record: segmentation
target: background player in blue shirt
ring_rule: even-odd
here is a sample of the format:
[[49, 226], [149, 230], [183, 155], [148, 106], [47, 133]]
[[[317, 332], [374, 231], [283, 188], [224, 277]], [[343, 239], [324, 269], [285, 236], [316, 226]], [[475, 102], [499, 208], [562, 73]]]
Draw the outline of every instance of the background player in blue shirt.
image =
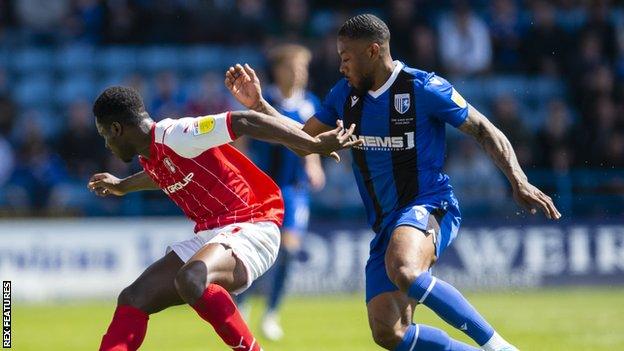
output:
[[[337, 48], [341, 59], [340, 72], [345, 76], [329, 92], [319, 112], [305, 123], [304, 130], [313, 135], [329, 129], [341, 118], [346, 125], [356, 124], [355, 136], [364, 142], [362, 146], [352, 150], [354, 174], [367, 212], [369, 222], [376, 234], [370, 245], [370, 255], [366, 268], [366, 299], [370, 325], [375, 342], [386, 349], [399, 351], [480, 350], [449, 337], [444, 331], [425, 325], [412, 323], [414, 308], [420, 303], [430, 308], [449, 324], [463, 331], [485, 351], [513, 351], [517, 349], [502, 338], [453, 286], [431, 275], [430, 268], [455, 238], [461, 221], [459, 209], [447, 176], [442, 172], [445, 150], [445, 124], [449, 124], [474, 137], [506, 176], [511, 184], [515, 200], [533, 214], [540, 208], [549, 219], [557, 219], [561, 216], [548, 196], [529, 183], [508, 140], [488, 119], [467, 103], [448, 81], [434, 74], [411, 68], [391, 58], [389, 46], [390, 33], [385, 23], [373, 15], [365, 14], [348, 19], [339, 30]], [[240, 67], [226, 74], [226, 84], [239, 100], [247, 107], [275, 115], [275, 111], [261, 96], [260, 84], [250, 67]]]
[[[267, 302], [267, 309], [261, 321], [261, 331], [268, 339], [277, 340], [282, 338], [283, 332], [277, 314], [285, 291], [288, 273], [294, 258], [300, 249], [302, 238], [308, 228], [310, 190], [319, 190], [325, 185], [325, 178], [319, 155], [309, 155], [303, 158], [281, 145], [268, 143], [251, 139], [246, 151], [254, 162], [274, 180], [281, 189], [285, 205], [284, 222], [282, 228], [282, 243], [277, 260], [272, 271], [272, 279]], [[306, 90], [308, 79], [308, 68], [312, 55], [308, 49], [301, 45], [287, 44], [273, 48], [269, 53], [269, 57], [274, 85], [267, 87], [264, 98], [282, 114], [299, 123], [304, 123], [317, 112], [320, 102], [312, 93]], [[244, 295], [237, 300], [242, 304]]]

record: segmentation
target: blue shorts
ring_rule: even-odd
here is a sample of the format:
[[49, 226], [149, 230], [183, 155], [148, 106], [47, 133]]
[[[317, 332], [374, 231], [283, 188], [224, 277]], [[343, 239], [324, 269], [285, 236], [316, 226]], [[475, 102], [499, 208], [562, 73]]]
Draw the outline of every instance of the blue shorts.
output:
[[392, 214], [392, 219], [376, 237], [373, 241], [374, 245], [370, 248], [370, 255], [366, 265], [366, 300], [367, 304], [372, 298], [382, 293], [395, 291], [399, 290], [390, 280], [387, 273], [385, 263], [385, 255], [393, 230], [400, 226], [410, 226], [427, 231], [430, 215], [436, 216], [440, 229], [436, 239], [436, 257], [440, 256], [456, 237], [461, 221], [461, 215], [456, 198], [452, 195], [445, 200], [422, 203], [407, 206]]
[[309, 208], [309, 193], [307, 189], [293, 186], [286, 186], [281, 189], [284, 202], [284, 211], [283, 229], [298, 235], [304, 235], [307, 231], [310, 211]]

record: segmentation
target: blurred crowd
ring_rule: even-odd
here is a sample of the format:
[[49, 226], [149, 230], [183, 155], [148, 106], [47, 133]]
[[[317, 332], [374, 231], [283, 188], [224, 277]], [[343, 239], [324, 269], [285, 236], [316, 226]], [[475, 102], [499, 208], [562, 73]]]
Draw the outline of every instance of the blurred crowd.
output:
[[[484, 112], [511, 139], [523, 167], [568, 210], [587, 199], [605, 199], [613, 206], [600, 207], [598, 211], [621, 211], [624, 194], [624, 33], [624, 3], [605, 0], [524, 0], [392, 0], [388, 1], [266, 0], [0, 0], [0, 49], [4, 54], [0, 69], [0, 213], [10, 214], [116, 214], [133, 212], [121, 202], [96, 202], [85, 192], [84, 183], [92, 173], [103, 169], [123, 176], [137, 169], [136, 164], [125, 165], [111, 158], [94, 130], [90, 101], [105, 84], [116, 83], [134, 86], [143, 94], [148, 110], [155, 118], [201, 114], [239, 108], [224, 89], [221, 69], [205, 69], [200, 75], [173, 69], [156, 71], [130, 70], [114, 77], [100, 73], [89, 94], [72, 94], [43, 104], [39, 101], [56, 93], [43, 88], [42, 97], [32, 101], [31, 87], [20, 97], [14, 82], [34, 81], [33, 88], [46, 78], [52, 87], [64, 76], [56, 71], [46, 73], [21, 71], [10, 64], [12, 51], [32, 48], [58, 51], [69, 47], [96, 53], [111, 47], [143, 51], [155, 46], [179, 48], [213, 45], [236, 61], [248, 58], [235, 56], [240, 47], [249, 47], [261, 57], [274, 44], [287, 41], [304, 43], [313, 50], [309, 88], [321, 98], [339, 77], [335, 40], [336, 29], [352, 14], [371, 11], [389, 23], [393, 56], [414, 67], [437, 72], [452, 81], [471, 103]], [[509, 200], [506, 182], [475, 143], [450, 132], [448, 169], [466, 210], [484, 214], [494, 212]], [[318, 206], [331, 209], [350, 208], [359, 204], [352, 182], [344, 185], [349, 164], [328, 165], [328, 188], [316, 197]], [[71, 78], [71, 67], [64, 74]], [[109, 60], [124, 60], [114, 55]]]

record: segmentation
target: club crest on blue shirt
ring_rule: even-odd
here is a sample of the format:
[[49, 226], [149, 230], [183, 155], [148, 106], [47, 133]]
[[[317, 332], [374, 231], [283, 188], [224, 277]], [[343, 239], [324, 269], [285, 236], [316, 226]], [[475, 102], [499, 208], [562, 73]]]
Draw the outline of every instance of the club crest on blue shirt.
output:
[[401, 114], [403, 114], [408, 111], [408, 110], [410, 106], [410, 95], [409, 93], [406, 93], [402, 94], [395, 94], [394, 97], [394, 106], [397, 112]]

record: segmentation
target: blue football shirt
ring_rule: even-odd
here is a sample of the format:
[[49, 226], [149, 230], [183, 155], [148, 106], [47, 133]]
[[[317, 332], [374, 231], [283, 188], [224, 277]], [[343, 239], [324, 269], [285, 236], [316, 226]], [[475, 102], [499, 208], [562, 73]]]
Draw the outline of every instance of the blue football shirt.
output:
[[315, 117], [328, 126], [335, 126], [337, 119], [342, 119], [346, 128], [352, 123], [357, 124], [353, 138], [363, 139], [363, 146], [352, 149], [353, 169], [358, 187], [366, 209], [368, 220], [376, 233], [381, 233], [399, 209], [409, 205], [449, 196], [452, 192], [448, 176], [442, 172], [445, 156], [445, 123], [458, 127], [467, 119], [468, 106], [466, 102], [450, 83], [435, 74], [407, 67], [402, 62], [394, 61], [395, 67], [388, 81], [377, 91], [359, 94], [342, 78], [327, 95]]

